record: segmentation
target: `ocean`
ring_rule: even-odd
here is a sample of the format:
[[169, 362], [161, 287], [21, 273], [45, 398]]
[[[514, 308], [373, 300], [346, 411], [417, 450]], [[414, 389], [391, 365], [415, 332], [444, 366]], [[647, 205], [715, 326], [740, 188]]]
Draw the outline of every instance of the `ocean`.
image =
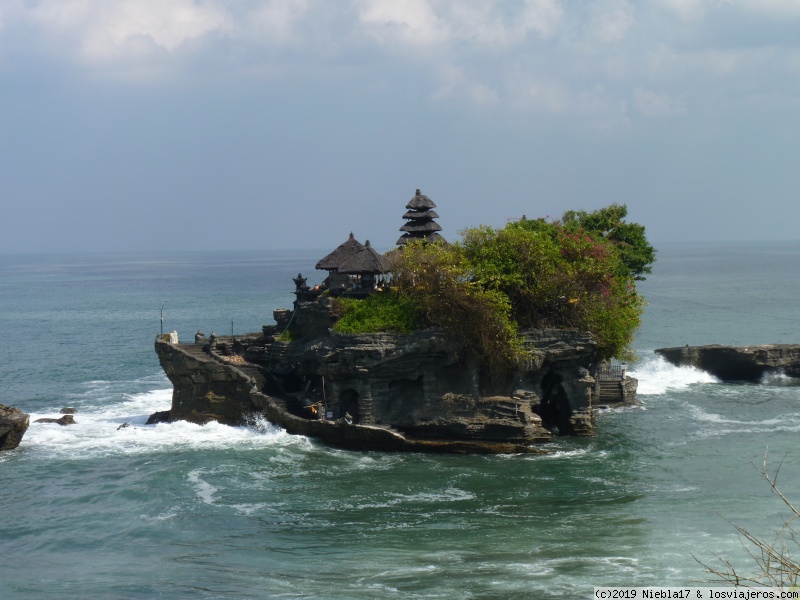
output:
[[800, 382], [777, 375], [756, 384], [725, 384], [698, 370], [669, 366], [652, 352], [657, 347], [691, 344], [800, 343], [800, 243], [661, 245], [652, 275], [638, 287], [649, 303], [634, 345], [639, 359], [629, 370], [640, 380], [637, 406], [599, 411], [595, 438], [556, 438], [546, 455], [457, 456], [343, 451], [286, 432], [256, 417], [248, 427], [179, 423], [145, 426], [149, 413], [170, 408], [171, 386], [159, 366], [152, 343], [162, 327], [190, 340], [197, 330], [221, 334], [252, 332], [272, 321], [272, 309], [292, 305], [292, 279], [299, 271], [312, 282], [322, 277], [312, 267], [326, 251], [40, 256], [0, 255], [0, 403], [21, 408], [33, 418], [56, 417], [63, 406], [76, 408], [75, 426], [32, 423], [19, 449], [0, 453], [0, 597], [18, 600], [66, 599], [465, 598], [587, 598], [595, 586], [687, 586], [710, 580], [699, 561], [719, 566], [716, 556], [729, 560], [746, 572], [755, 571], [733, 524], [769, 539], [789, 515], [757, 470], [766, 456], [771, 470], [783, 462], [779, 483], [786, 495], [800, 501]]

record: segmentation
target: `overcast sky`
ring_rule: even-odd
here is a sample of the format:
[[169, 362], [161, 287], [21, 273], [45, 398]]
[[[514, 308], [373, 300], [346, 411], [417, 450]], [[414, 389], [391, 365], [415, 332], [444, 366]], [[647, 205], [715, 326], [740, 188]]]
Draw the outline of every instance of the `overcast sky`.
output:
[[405, 207], [417, 188], [435, 200], [445, 238], [455, 239], [462, 228], [483, 223], [500, 227], [511, 218], [558, 217], [567, 209], [591, 210], [615, 202], [629, 205], [629, 219], [644, 224], [652, 241], [800, 240], [800, 0], [261, 0], [0, 0], [0, 253], [198, 249], [332, 248], [351, 232], [385, 250], [397, 241]]

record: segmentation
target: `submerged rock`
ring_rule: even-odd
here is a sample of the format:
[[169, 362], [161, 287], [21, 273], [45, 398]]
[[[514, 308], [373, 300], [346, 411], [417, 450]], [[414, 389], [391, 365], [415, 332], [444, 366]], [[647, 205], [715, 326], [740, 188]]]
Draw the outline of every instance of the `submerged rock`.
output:
[[171, 421], [169, 409], [164, 411], [158, 411], [150, 415], [147, 420], [145, 424], [150, 425], [161, 423], [168, 423]]
[[14, 449], [18, 447], [23, 437], [29, 426], [30, 420], [30, 416], [19, 409], [15, 407], [10, 407], [0, 404], [0, 451]]
[[43, 423], [58, 424], [62, 426], [70, 425], [76, 423], [72, 414], [66, 414], [59, 418], [40, 418], [35, 420], [34, 422], [39, 423]]

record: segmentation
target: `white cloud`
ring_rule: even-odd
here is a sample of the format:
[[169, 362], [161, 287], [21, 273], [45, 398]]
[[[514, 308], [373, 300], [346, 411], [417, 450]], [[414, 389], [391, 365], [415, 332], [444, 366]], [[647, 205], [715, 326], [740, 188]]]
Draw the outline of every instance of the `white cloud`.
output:
[[81, 58], [90, 62], [103, 62], [138, 54], [147, 47], [158, 48], [171, 52], [186, 42], [226, 27], [227, 18], [224, 10], [210, 3], [196, 3], [189, 0], [173, 0], [166, 2], [159, 0], [124, 0], [116, 2], [104, 2], [96, 0], [44, 0], [34, 6], [29, 13], [30, 19], [48, 32], [78, 40]]
[[633, 105], [640, 114], [647, 117], [656, 117], [671, 116], [685, 114], [686, 110], [684, 103], [673, 99], [670, 95], [649, 90], [638, 88], [634, 90]]
[[528, 109], [540, 110], [545, 112], [558, 114], [563, 113], [572, 108], [572, 101], [570, 92], [561, 82], [549, 80], [537, 80], [529, 82], [525, 87], [524, 94], [521, 99], [526, 103]]
[[546, 37], [554, 35], [562, 21], [564, 15], [564, 11], [557, 0], [526, 0], [523, 10], [519, 17], [520, 25], [525, 32], [530, 31], [535, 32]]
[[489, 86], [472, 80], [459, 68], [452, 65], [445, 65], [439, 72], [440, 87], [433, 93], [433, 98], [437, 100], [466, 99], [471, 104], [482, 106], [493, 106], [499, 102], [499, 95], [497, 91]]
[[[760, 36], [753, 36], [748, 25], [756, 11], [769, 15], [800, 16], [800, 0], [593, 0], [579, 3], [560, 0], [524, 0], [487, 2], [483, 0], [351, 0], [333, 5], [327, 0], [0, 0], [0, 48], [8, 55], [25, 57], [25, 43], [31, 56], [46, 60], [48, 51], [56, 64], [76, 63], [81, 68], [115, 78], [130, 73], [178, 80], [193, 69], [204, 69], [203, 78], [238, 76], [257, 79], [312, 78], [323, 72], [328, 83], [346, 75], [348, 82], [373, 86], [377, 75], [386, 87], [412, 84], [437, 102], [467, 102], [489, 110], [501, 107], [552, 114], [619, 115], [619, 106], [630, 103], [638, 115], [679, 114], [698, 97], [717, 98], [729, 88], [728, 98], [735, 98], [736, 90], [767, 89], [797, 72], [793, 57], [800, 49], [784, 31], [780, 53], [771, 50], [770, 21], [761, 18]], [[653, 92], [684, 100], [670, 104]]]
[[485, 2], [485, 0], [406, 0], [402, 2], [388, 2], [384, 0], [356, 0], [361, 23], [367, 26], [369, 34], [384, 43], [398, 43], [410, 46], [420, 45], [426, 47], [448, 43], [459, 43], [468, 47], [503, 48], [524, 42], [529, 33], [544, 37], [552, 36], [557, 30], [565, 13], [557, 0], [526, 0], [520, 5], [510, 9], [498, 3]]
[[591, 33], [594, 38], [606, 43], [623, 41], [635, 22], [633, 7], [627, 0], [602, 0], [592, 5]]
[[409, 46], [418, 46], [427, 47], [445, 42], [450, 36], [446, 26], [440, 21], [428, 0], [405, 0], [401, 2], [387, 2], [383, 0], [357, 0], [360, 22], [367, 27], [368, 34], [383, 43], [399, 43]]
[[711, 0], [655, 0], [656, 5], [660, 5], [675, 15], [686, 20], [697, 20], [702, 18], [705, 14]]
[[259, 5], [252, 13], [239, 19], [239, 26], [248, 28], [262, 40], [270, 44], [280, 44], [291, 43], [296, 40], [296, 27], [307, 15], [309, 8], [309, 0], [273, 0]]
[[753, 12], [757, 12], [769, 15], [778, 16], [800, 17], [800, 3], [796, 0], [727, 0], [733, 6], [740, 6], [745, 9]]

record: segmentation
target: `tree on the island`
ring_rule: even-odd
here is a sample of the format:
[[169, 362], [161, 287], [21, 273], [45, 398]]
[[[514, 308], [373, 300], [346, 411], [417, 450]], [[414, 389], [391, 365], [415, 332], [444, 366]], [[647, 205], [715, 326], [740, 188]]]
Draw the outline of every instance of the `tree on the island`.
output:
[[[643, 225], [624, 223], [625, 207], [614, 206], [593, 213], [570, 212], [560, 221], [520, 219], [498, 229], [486, 226], [473, 227], [462, 232], [463, 241], [452, 244], [413, 241], [392, 253], [392, 298], [366, 299], [357, 319], [353, 313], [345, 321], [348, 331], [380, 331], [379, 311], [386, 315], [387, 329], [395, 330], [413, 321], [422, 327], [439, 327], [478, 356], [493, 371], [502, 371], [522, 357], [523, 350], [517, 332], [518, 328], [566, 328], [592, 332], [601, 358], [630, 357], [630, 343], [639, 324], [644, 301], [636, 292], [635, 280], [650, 271], [655, 252], [647, 242]], [[411, 310], [417, 317], [400, 319], [397, 315], [409, 315]]]
[[594, 334], [602, 357], [628, 358], [634, 333], [639, 324], [644, 301], [635, 290], [635, 273], [625, 265], [623, 249], [617, 242], [573, 224], [567, 228], [562, 222], [523, 218], [498, 229], [483, 226], [463, 231], [463, 245], [474, 270], [473, 280], [486, 288], [500, 291], [510, 299], [514, 321], [523, 328], [568, 328], [585, 330]]
[[644, 274], [651, 274], [652, 265], [655, 261], [655, 249], [647, 242], [644, 226], [636, 223], [628, 223], [624, 221], [627, 214], [627, 205], [613, 204], [609, 206], [590, 213], [583, 211], [568, 211], [561, 217], [561, 223], [568, 229], [582, 229], [592, 235], [601, 237], [616, 244], [623, 263], [630, 274], [637, 280], [645, 280]]

